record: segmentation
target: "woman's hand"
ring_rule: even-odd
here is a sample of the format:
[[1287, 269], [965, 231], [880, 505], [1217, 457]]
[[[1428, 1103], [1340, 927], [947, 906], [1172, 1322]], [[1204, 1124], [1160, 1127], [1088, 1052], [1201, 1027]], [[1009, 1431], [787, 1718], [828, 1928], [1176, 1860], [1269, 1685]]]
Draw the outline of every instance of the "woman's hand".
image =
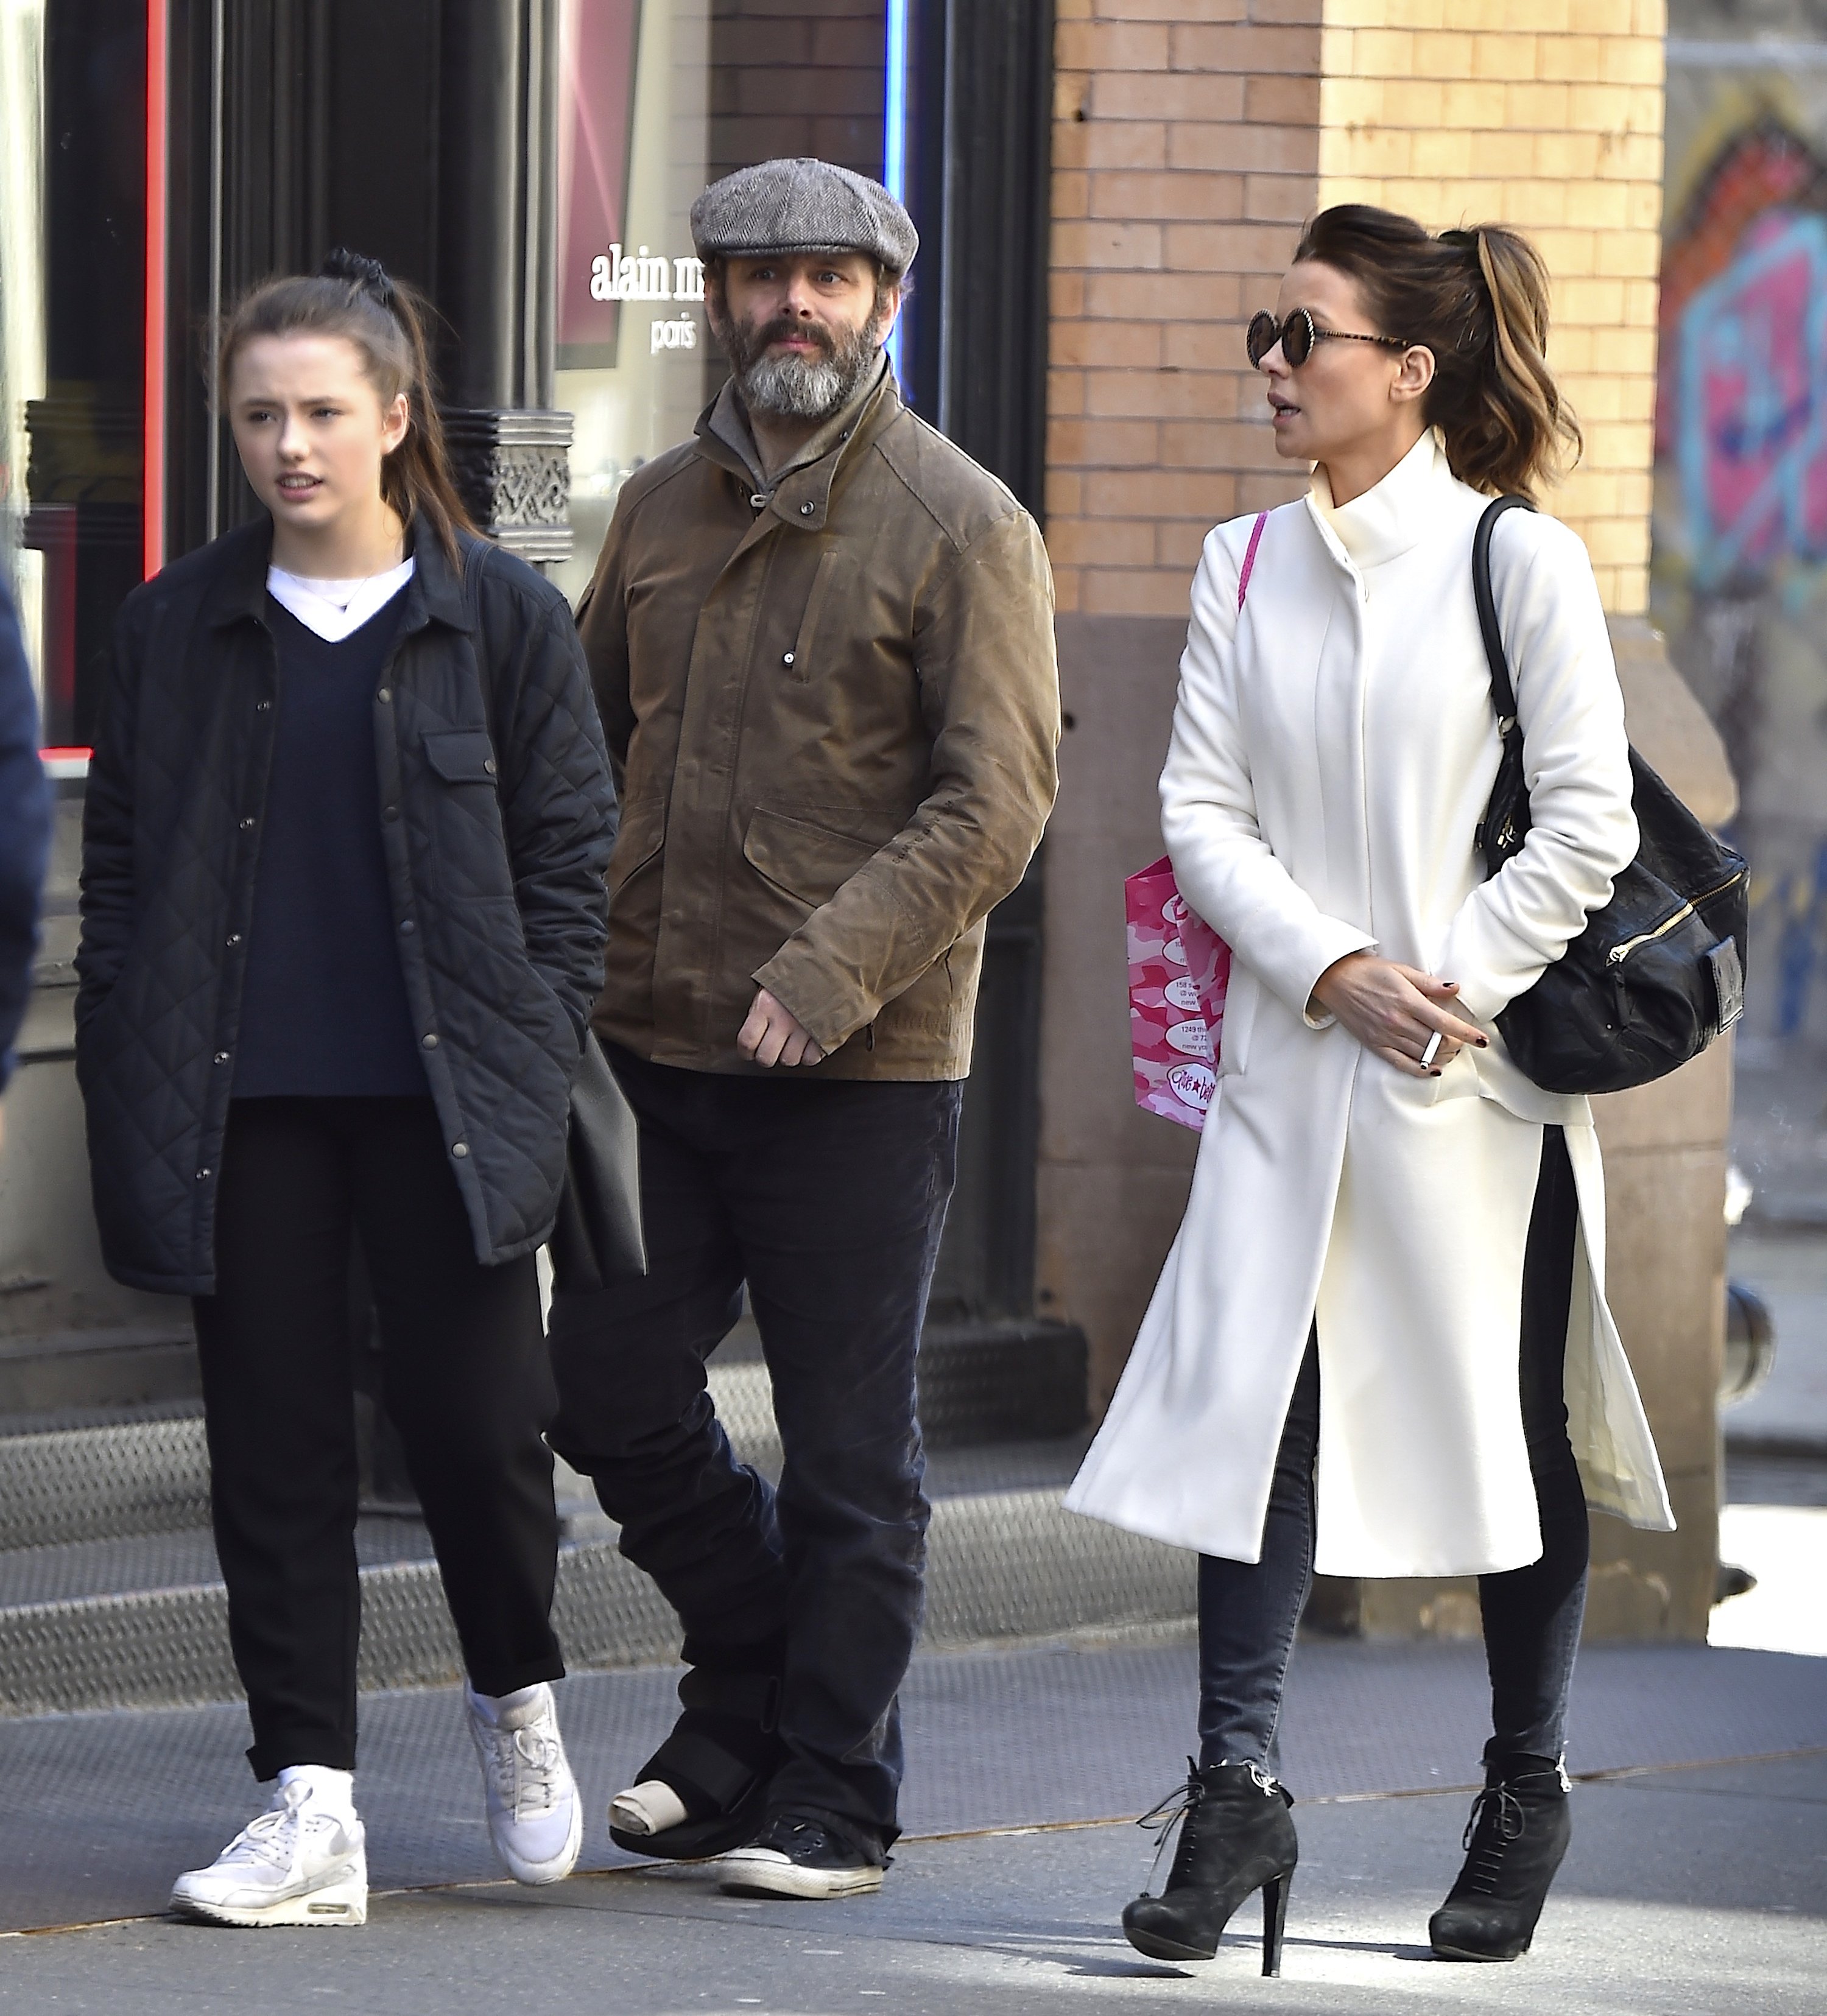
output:
[[[1458, 985], [1364, 951], [1335, 961], [1315, 985], [1313, 998], [1367, 1049], [1407, 1075], [1420, 1077], [1436, 1076], [1465, 1046], [1488, 1048], [1488, 1040], [1479, 1029], [1449, 1011]], [[1429, 1057], [1429, 1045], [1437, 1035], [1437, 1046]]]

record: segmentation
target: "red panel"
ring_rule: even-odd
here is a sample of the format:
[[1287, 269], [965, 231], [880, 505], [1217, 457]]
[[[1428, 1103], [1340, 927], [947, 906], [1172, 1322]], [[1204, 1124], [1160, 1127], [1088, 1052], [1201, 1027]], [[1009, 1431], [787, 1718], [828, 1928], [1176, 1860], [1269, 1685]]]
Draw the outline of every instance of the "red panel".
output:
[[143, 394], [143, 574], [149, 578], [163, 566], [165, 508], [167, 275], [168, 128], [168, 0], [147, 0], [146, 149], [145, 369]]

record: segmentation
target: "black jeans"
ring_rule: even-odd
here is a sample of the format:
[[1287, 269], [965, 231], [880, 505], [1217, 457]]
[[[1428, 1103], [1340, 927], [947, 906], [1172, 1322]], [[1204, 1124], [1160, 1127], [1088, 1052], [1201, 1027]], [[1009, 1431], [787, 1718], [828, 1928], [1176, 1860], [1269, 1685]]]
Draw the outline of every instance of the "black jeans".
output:
[[550, 1625], [558, 1535], [551, 1458], [539, 1432], [553, 1406], [534, 1258], [481, 1266], [430, 1098], [266, 1098], [231, 1103], [216, 1224], [217, 1293], [193, 1301], [203, 1377], [215, 1538], [227, 1587], [232, 1651], [249, 1698], [256, 1777], [299, 1763], [354, 1769], [360, 1593], [355, 1540], [358, 1491], [349, 1292], [351, 1229], [359, 1237], [379, 1315], [385, 1405], [400, 1434], [473, 1685], [495, 1695], [562, 1675], [560, 1650]]
[[[1519, 1370], [1523, 1424], [1538, 1507], [1544, 1553], [1526, 1568], [1479, 1577], [1479, 1593], [1492, 1695], [1494, 1734], [1485, 1751], [1487, 1762], [1520, 1755], [1558, 1759], [1564, 1748], [1568, 1697], [1584, 1607], [1589, 1545], [1584, 1493], [1569, 1442], [1562, 1387], [1578, 1206], [1562, 1130], [1548, 1127], [1526, 1244], [1522, 1283]], [[1259, 1564], [1202, 1556], [1199, 1574], [1201, 1763], [1252, 1762], [1277, 1769], [1277, 1734], [1286, 1669], [1311, 1581], [1313, 1549], [1313, 1485], [1321, 1413], [1317, 1338], [1310, 1337], [1277, 1454]]]
[[[903, 1759], [896, 1695], [920, 1629], [928, 1510], [915, 1405], [915, 1356], [955, 1168], [960, 1084], [823, 1081], [714, 1075], [656, 1065], [612, 1048], [611, 1060], [640, 1118], [642, 1199], [650, 1272], [593, 1294], [556, 1298], [550, 1334], [561, 1403], [550, 1439], [567, 1460], [592, 1478], [626, 1557], [651, 1575], [683, 1622], [687, 1662], [726, 1666], [784, 1662], [779, 1728], [789, 1755], [769, 1788], [772, 1809], [816, 1814], [892, 1842]], [[735, 1458], [708, 1397], [704, 1361], [739, 1317], [745, 1280], [769, 1371], [784, 1460], [779, 1491]]]

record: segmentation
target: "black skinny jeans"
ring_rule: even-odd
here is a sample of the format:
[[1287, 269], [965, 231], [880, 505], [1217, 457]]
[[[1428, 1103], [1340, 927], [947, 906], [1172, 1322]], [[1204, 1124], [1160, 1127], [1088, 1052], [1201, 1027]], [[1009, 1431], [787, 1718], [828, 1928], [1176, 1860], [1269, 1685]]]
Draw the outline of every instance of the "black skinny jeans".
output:
[[351, 1230], [360, 1237], [379, 1316], [385, 1405], [402, 1438], [473, 1685], [495, 1696], [563, 1674], [562, 1657], [550, 1623], [558, 1537], [551, 1456], [539, 1433], [553, 1406], [532, 1256], [490, 1268], [480, 1265], [430, 1097], [236, 1100], [230, 1106], [216, 1225], [217, 1293], [193, 1301], [204, 1384], [215, 1539], [228, 1592], [231, 1647], [249, 1699], [256, 1778], [297, 1763], [354, 1769], [360, 1593], [355, 1539], [358, 1498], [349, 1285]]
[[[1479, 1593], [1492, 1695], [1494, 1733], [1485, 1753], [1487, 1763], [1521, 1755], [1558, 1760], [1564, 1748], [1568, 1697], [1584, 1612], [1589, 1549], [1587, 1505], [1569, 1438], [1562, 1385], [1578, 1205], [1562, 1130], [1544, 1129], [1542, 1161], [1527, 1238], [1522, 1281], [1519, 1369], [1523, 1424], [1538, 1507], [1544, 1553], [1528, 1567], [1479, 1577]], [[1277, 1736], [1285, 1674], [1313, 1575], [1314, 1471], [1319, 1433], [1320, 1379], [1316, 1337], [1310, 1337], [1278, 1451], [1259, 1563], [1252, 1564], [1202, 1556], [1199, 1574], [1201, 1765], [1244, 1762], [1277, 1769]]]
[[[610, 1060], [640, 1119], [642, 1204], [650, 1271], [595, 1294], [555, 1298], [550, 1334], [562, 1408], [550, 1432], [553, 1447], [592, 1479], [627, 1557], [650, 1575], [681, 1618], [688, 1664], [780, 1673], [779, 1730], [788, 1755], [769, 1786], [770, 1810], [820, 1816], [886, 1845], [894, 1840], [903, 1750], [896, 1697], [921, 1627], [928, 1509], [915, 1402], [915, 1358], [954, 1170], [961, 1086], [955, 1082], [851, 1082], [711, 1074], [655, 1064], [612, 1046]], [[745, 1280], [770, 1376], [784, 1462], [778, 1491], [734, 1456], [707, 1393], [705, 1360], [738, 1319]]]

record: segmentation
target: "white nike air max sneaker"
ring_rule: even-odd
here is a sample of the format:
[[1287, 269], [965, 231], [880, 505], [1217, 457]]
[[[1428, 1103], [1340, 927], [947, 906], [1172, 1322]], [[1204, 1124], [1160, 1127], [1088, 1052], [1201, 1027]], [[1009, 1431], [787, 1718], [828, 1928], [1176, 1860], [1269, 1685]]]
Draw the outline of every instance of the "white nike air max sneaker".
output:
[[170, 1899], [171, 1909], [185, 1917], [227, 1926], [251, 1928], [364, 1925], [368, 1910], [364, 1828], [352, 1812], [337, 1812], [313, 1799], [309, 1786], [294, 1783], [276, 1791], [270, 1807], [250, 1823], [208, 1867], [186, 1872], [177, 1879]]
[[496, 1854], [516, 1881], [531, 1886], [554, 1883], [570, 1874], [579, 1856], [582, 1831], [582, 1807], [565, 1755], [550, 1686], [541, 1683], [498, 1698], [482, 1697], [466, 1687], [470, 1733], [482, 1767], [489, 1833]]

